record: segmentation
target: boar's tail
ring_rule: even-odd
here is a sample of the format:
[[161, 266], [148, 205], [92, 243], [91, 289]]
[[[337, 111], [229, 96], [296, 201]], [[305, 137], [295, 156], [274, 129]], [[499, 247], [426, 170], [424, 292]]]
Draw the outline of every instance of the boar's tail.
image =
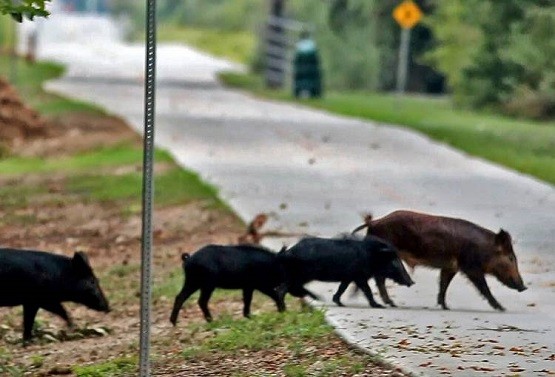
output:
[[359, 226], [354, 229], [351, 233], [352, 234], [354, 234], [359, 231], [369, 226], [367, 224], [363, 224]]
[[184, 262], [188, 261], [186, 260], [191, 256], [187, 253], [183, 253], [181, 256], [182, 261]]
[[359, 231], [365, 228], [369, 228], [371, 224], [372, 220], [372, 216], [369, 212], [369, 214], [366, 214], [363, 219], [364, 219], [364, 223], [361, 225], [355, 228], [351, 233], [352, 234], [354, 234]]
[[278, 254], [282, 254], [287, 250], [287, 246], [283, 245], [285, 246], [282, 246], [282, 247], [278, 253]]

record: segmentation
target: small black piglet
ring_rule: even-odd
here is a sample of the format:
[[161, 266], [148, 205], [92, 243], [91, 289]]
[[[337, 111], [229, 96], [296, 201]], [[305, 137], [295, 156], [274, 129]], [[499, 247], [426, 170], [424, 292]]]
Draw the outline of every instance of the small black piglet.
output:
[[282, 297], [278, 295], [276, 288], [284, 282], [283, 272], [277, 260], [276, 254], [269, 250], [259, 246], [247, 245], [233, 245], [229, 246], [209, 245], [198, 250], [191, 256], [185, 252], [182, 256], [185, 279], [183, 288], [176, 297], [170, 319], [172, 325], [176, 324], [179, 312], [185, 301], [195, 292], [200, 289], [201, 293], [198, 303], [206, 320], [210, 322], [212, 317], [208, 307], [208, 302], [215, 288], [234, 289], [243, 289], [243, 315], [248, 318], [250, 314], [250, 306], [254, 289], [258, 290], [274, 300], [279, 311], [285, 310], [285, 304]]
[[32, 330], [36, 314], [40, 308], [59, 316], [65, 320], [68, 326], [72, 326], [72, 321], [61, 302], [69, 301], [82, 304], [93, 310], [104, 312], [109, 312], [109, 304], [90, 265], [86, 254], [82, 252], [76, 252], [72, 258], [65, 256], [34, 250], [22, 250], [7, 248], [0, 248], [0, 307], [10, 307], [23, 305], [23, 336], [24, 342], [28, 342], [32, 337]]

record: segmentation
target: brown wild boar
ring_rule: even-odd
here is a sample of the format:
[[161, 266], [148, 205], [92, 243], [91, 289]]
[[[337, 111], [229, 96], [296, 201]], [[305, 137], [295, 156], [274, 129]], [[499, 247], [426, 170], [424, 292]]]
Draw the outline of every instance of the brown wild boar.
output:
[[[398, 248], [400, 257], [412, 268], [419, 265], [440, 269], [440, 286], [437, 302], [444, 309], [448, 309], [445, 300], [446, 291], [455, 274], [460, 271], [468, 277], [493, 308], [502, 311], [506, 310], [492, 295], [485, 279], [485, 274], [492, 274], [503, 284], [520, 292], [526, 289], [519, 272], [516, 257], [513, 250], [511, 236], [502, 229], [496, 233], [465, 220], [401, 210], [393, 212], [384, 217], [374, 220], [370, 215], [366, 216], [364, 224], [356, 228], [353, 233], [367, 227], [367, 234], [383, 238]], [[379, 292], [385, 303], [395, 306], [389, 297], [383, 281], [377, 281]]]

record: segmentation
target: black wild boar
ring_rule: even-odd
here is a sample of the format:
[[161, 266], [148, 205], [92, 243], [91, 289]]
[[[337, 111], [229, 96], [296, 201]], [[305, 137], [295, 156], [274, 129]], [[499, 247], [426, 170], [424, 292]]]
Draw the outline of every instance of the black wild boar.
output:
[[367, 283], [368, 279], [377, 275], [384, 278], [390, 278], [402, 285], [409, 286], [413, 283], [404, 267], [393, 246], [376, 238], [366, 237], [365, 239], [345, 238], [332, 239], [318, 238], [304, 238], [291, 248], [279, 253], [278, 258], [285, 269], [286, 283], [279, 289], [282, 296], [287, 292], [297, 297], [303, 297], [307, 295], [317, 300], [318, 298], [315, 294], [304, 288], [304, 284], [314, 280], [329, 282], [342, 282], [332, 300], [341, 307], [340, 297], [351, 282], [355, 283], [364, 293], [372, 307], [383, 307], [374, 300], [371, 290]]
[[103, 293], [95, 276], [85, 253], [77, 251], [72, 258], [40, 251], [0, 248], [0, 306], [14, 306], [23, 305], [23, 338], [26, 343], [32, 338], [32, 329], [37, 311], [41, 308], [64, 319], [68, 325], [72, 326], [72, 321], [61, 302], [69, 301], [82, 304], [94, 310], [106, 312], [110, 311], [108, 302]]
[[[468, 277], [493, 308], [501, 311], [505, 310], [491, 294], [485, 278], [485, 274], [494, 275], [501, 283], [520, 292], [526, 289], [519, 273], [516, 256], [513, 250], [511, 236], [502, 229], [496, 233], [465, 220], [406, 211], [396, 211], [382, 218], [374, 220], [368, 215], [364, 224], [356, 228], [353, 233], [367, 227], [367, 234], [385, 239], [397, 247], [400, 257], [412, 268], [419, 265], [440, 269], [440, 286], [437, 300], [443, 309], [448, 309], [445, 300], [446, 291], [455, 274], [460, 271]], [[383, 301], [393, 304], [383, 284], [378, 285]]]
[[250, 306], [254, 289], [258, 290], [274, 300], [280, 312], [286, 309], [284, 302], [275, 289], [283, 283], [284, 279], [281, 267], [277, 261], [276, 254], [260, 246], [248, 245], [235, 245], [229, 246], [209, 245], [200, 249], [191, 256], [186, 253], [182, 254], [183, 265], [185, 280], [183, 288], [176, 297], [170, 318], [171, 324], [176, 325], [179, 312], [185, 301], [195, 292], [200, 289], [201, 293], [198, 302], [206, 320], [210, 322], [212, 317], [208, 307], [208, 301], [215, 288], [234, 289], [243, 289], [243, 315], [248, 318], [250, 314]]

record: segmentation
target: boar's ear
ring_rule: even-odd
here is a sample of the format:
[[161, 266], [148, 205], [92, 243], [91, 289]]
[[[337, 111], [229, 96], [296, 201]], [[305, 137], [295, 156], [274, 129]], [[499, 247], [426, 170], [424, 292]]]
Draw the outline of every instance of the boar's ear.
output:
[[511, 237], [509, 233], [502, 229], [500, 229], [499, 234], [498, 232], [495, 236], [495, 244], [499, 246], [504, 246], [502, 247], [511, 246], [512, 242]]
[[75, 270], [76, 271], [81, 274], [85, 275], [91, 273], [92, 270], [87, 256], [84, 252], [80, 251], [76, 252], [75, 252], [72, 260], [72, 264]]

